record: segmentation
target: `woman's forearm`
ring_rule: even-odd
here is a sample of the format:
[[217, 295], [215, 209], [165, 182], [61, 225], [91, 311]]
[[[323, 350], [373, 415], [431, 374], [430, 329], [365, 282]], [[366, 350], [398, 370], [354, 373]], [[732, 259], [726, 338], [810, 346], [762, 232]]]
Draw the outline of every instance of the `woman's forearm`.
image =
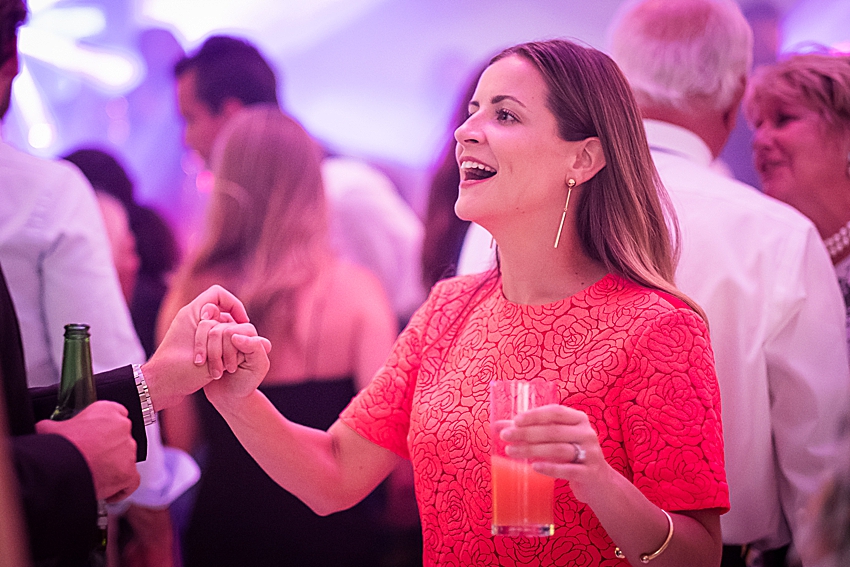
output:
[[[591, 489], [583, 492], [584, 500], [592, 509], [611, 538], [634, 566], [642, 565], [639, 558], [643, 554], [651, 554], [660, 548], [668, 535], [669, 523], [665, 514], [623, 476], [609, 468], [608, 478]], [[651, 562], [654, 567], [689, 565], [693, 567], [716, 567], [720, 565], [722, 546], [718, 512], [710, 510], [692, 512], [670, 513], [673, 523], [673, 536], [667, 548]]]
[[318, 514], [325, 515], [353, 506], [367, 495], [388, 475], [400, 458], [396, 455], [366, 440], [340, 422], [335, 423], [327, 432], [302, 426], [285, 419], [261, 392], [256, 391], [244, 398], [217, 400], [214, 404], [243, 446], [274, 481], [300, 499]]

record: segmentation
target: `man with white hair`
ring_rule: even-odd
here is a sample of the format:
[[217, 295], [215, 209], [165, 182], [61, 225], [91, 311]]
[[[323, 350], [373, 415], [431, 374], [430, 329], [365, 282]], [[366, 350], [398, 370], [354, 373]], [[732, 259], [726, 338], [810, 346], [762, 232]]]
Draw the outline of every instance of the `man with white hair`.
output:
[[713, 169], [712, 162], [724, 146], [735, 122], [752, 59], [752, 31], [737, 5], [730, 0], [641, 0], [624, 5], [611, 30], [611, 53], [631, 83], [641, 110], [654, 161], [674, 204], [681, 228], [682, 251], [676, 284], [703, 307], [708, 316], [721, 394], [727, 475], [731, 499], [731, 512], [721, 517], [724, 546], [723, 565], [785, 565], [789, 543], [799, 544], [805, 521], [802, 512], [837, 452], [838, 423], [850, 393], [850, 380], [844, 336], [843, 305], [827, 253], [813, 225], [796, 211]]

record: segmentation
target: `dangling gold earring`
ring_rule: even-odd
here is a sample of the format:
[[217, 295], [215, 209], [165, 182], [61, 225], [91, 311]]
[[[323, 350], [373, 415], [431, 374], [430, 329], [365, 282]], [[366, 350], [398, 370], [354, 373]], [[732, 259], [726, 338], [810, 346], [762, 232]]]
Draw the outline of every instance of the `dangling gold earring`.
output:
[[565, 205], [562, 214], [559, 227], [554, 244], [554, 248], [558, 249], [559, 242], [568, 208], [572, 189], [576, 184], [575, 180], [571, 178], [567, 183], [568, 187], [568, 191]]

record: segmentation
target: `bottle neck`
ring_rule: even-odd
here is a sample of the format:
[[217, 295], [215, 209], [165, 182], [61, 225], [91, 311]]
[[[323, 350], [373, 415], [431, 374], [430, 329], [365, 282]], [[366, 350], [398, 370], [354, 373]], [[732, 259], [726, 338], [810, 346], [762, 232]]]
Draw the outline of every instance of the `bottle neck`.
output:
[[65, 330], [65, 336], [63, 353], [62, 370], [57, 407], [50, 419], [59, 420], [68, 419], [92, 403], [97, 399], [93, 376], [89, 333], [87, 325], [66, 325]]

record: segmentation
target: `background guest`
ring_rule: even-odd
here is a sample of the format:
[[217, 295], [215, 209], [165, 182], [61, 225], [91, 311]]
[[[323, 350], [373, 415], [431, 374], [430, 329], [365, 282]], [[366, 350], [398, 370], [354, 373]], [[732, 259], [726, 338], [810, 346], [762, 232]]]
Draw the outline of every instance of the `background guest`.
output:
[[[330, 239], [335, 251], [344, 258], [368, 269], [379, 278], [401, 326], [424, 299], [419, 264], [423, 229], [419, 219], [398, 194], [388, 177], [362, 161], [342, 156], [332, 156], [322, 161], [322, 174], [325, 186]], [[214, 36], [207, 39], [197, 51], [179, 61], [175, 67], [178, 106], [185, 121], [184, 139], [187, 146], [193, 149], [209, 164], [214, 140], [230, 117], [244, 107], [256, 104], [279, 105], [276, 74], [256, 47], [241, 39], [227, 36]]]
[[850, 377], [843, 338], [840, 297], [824, 249], [811, 223], [793, 210], [720, 173], [711, 166], [734, 127], [752, 58], [752, 31], [736, 3], [729, 0], [640, 0], [625, 4], [612, 28], [611, 51], [635, 92], [655, 165], [673, 202], [681, 226], [682, 252], [676, 272], [677, 284], [704, 308], [709, 320], [721, 396], [726, 468], [732, 509], [721, 518], [725, 566], [744, 565], [748, 555], [760, 554], [759, 565], [784, 565], [788, 542], [797, 542], [805, 527], [802, 513], [840, 450], [835, 433], [845, 410], [844, 399], [850, 398]]
[[[198, 247], [181, 270], [162, 310], [161, 329], [166, 329], [178, 305], [215, 282], [237, 293], [244, 301], [254, 323], [274, 344], [270, 373], [260, 388], [283, 414], [304, 425], [324, 429], [330, 426], [355, 393], [366, 385], [385, 358], [396, 334], [394, 317], [378, 280], [363, 268], [339, 259], [330, 249], [320, 163], [320, 148], [298, 124], [274, 106], [256, 105], [236, 113], [222, 131], [211, 156], [215, 181], [209, 209], [207, 229]], [[295, 497], [274, 484], [240, 445], [221, 418], [201, 395], [165, 413], [167, 436], [188, 450], [196, 449], [197, 429], [207, 448], [201, 481], [185, 540], [186, 566], [295, 564], [300, 565], [375, 565], [381, 535], [375, 522], [381, 509], [367, 503], [327, 518], [318, 517]]]
[[[138, 203], [135, 198], [134, 185], [125, 169], [113, 155], [104, 150], [93, 148], [80, 148], [63, 157], [78, 167], [98, 193], [106, 193], [119, 200], [126, 210], [139, 264], [130, 290], [125, 292], [134, 326], [147, 356], [150, 357], [155, 349], [155, 336], [156, 320], [173, 273], [179, 265], [181, 253], [175, 234], [165, 218], [152, 208]], [[132, 255], [126, 254], [123, 258], [132, 263]], [[122, 287], [126, 286], [122, 279]]]
[[129, 216], [122, 202], [111, 195], [100, 191], [96, 191], [97, 202], [101, 212], [112, 254], [112, 259], [115, 266], [122, 292], [127, 302], [131, 300], [136, 283], [140, 264], [140, 260], [137, 251], [135, 238], [130, 228]]
[[789, 204], [811, 219], [824, 242], [831, 258], [845, 302], [847, 340], [850, 345], [850, 56], [839, 53], [809, 53], [788, 56], [775, 64], [762, 67], [753, 75], [745, 102], [745, 111], [755, 130], [753, 148], [755, 165], [765, 193]]

